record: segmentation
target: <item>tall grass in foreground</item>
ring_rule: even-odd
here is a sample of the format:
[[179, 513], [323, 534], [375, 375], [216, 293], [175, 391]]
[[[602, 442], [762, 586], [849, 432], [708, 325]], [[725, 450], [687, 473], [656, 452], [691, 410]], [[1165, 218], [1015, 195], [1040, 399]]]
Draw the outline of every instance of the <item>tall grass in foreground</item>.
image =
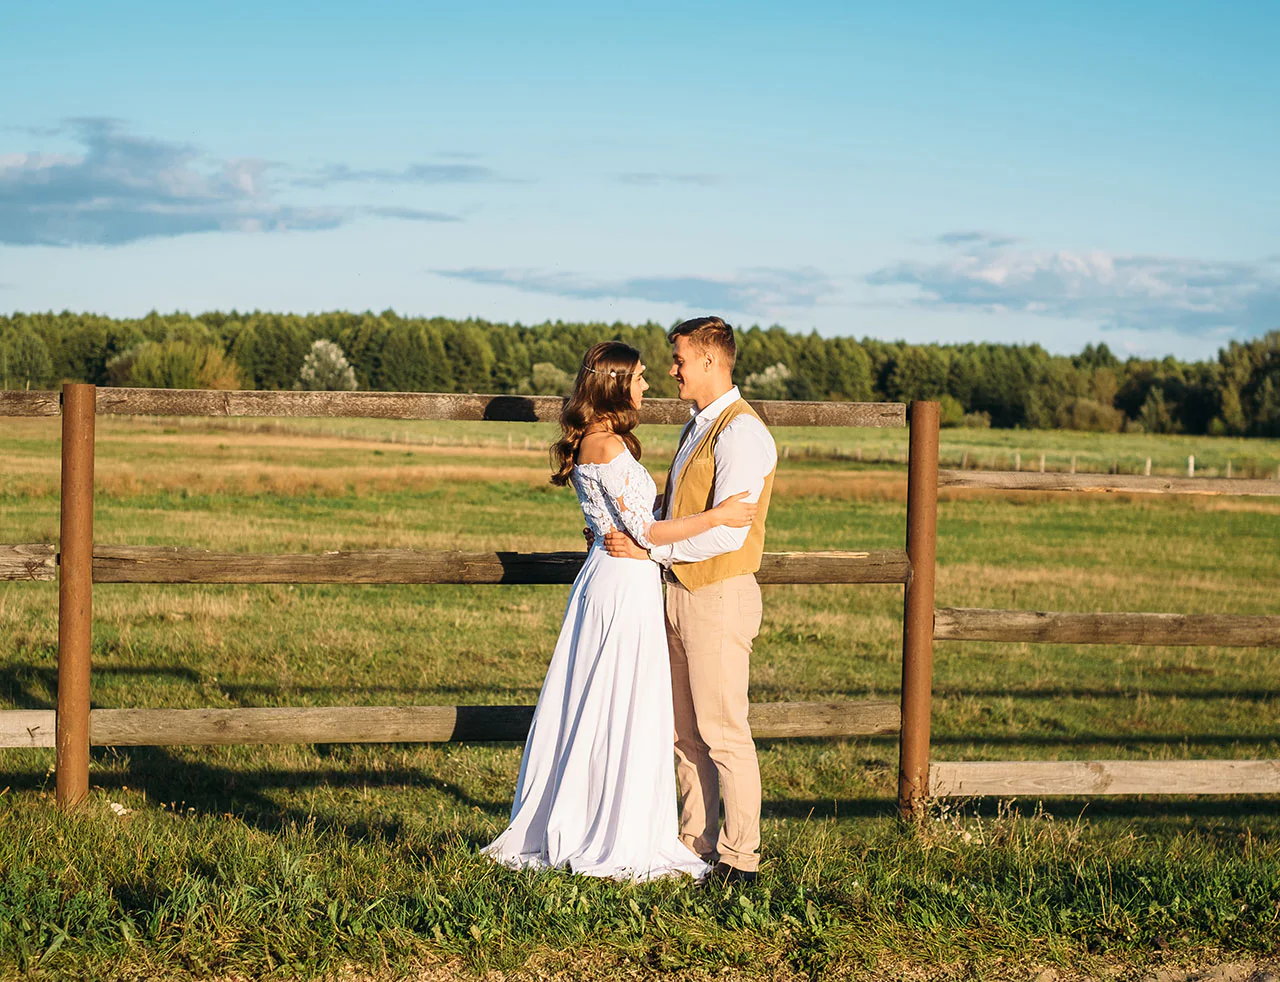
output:
[[[0, 750], [0, 973], [93, 978], [222, 974], [322, 975], [350, 964], [389, 978], [431, 963], [464, 975], [492, 970], [602, 977], [656, 971], [758, 978], [945, 972], [1025, 976], [1030, 966], [1277, 952], [1280, 933], [1280, 815], [1277, 798], [1060, 800], [951, 807], [921, 828], [902, 828], [893, 816], [896, 739], [763, 741], [765, 863], [759, 889], [723, 893], [674, 882], [636, 886], [494, 869], [474, 852], [504, 826], [521, 750], [516, 744], [95, 749], [88, 809], [65, 816], [52, 807], [52, 750]], [[567, 587], [174, 586], [101, 584], [95, 588], [94, 706], [147, 707], [534, 702], [560, 619]], [[315, 436], [165, 430], [163, 423], [109, 420], [100, 434], [97, 540], [259, 552], [384, 547], [580, 549], [580, 519], [571, 496], [547, 489], [541, 455], [463, 447], [395, 447]], [[963, 494], [948, 494], [940, 509], [938, 604], [1053, 609], [1275, 613], [1280, 569], [1280, 502], [1266, 500]], [[1276, 650], [955, 644], [937, 646], [933, 727], [937, 759], [1280, 757]], [[765, 588], [766, 621], [752, 661], [755, 700], [895, 697], [900, 669], [901, 591], [893, 587], [775, 587]], [[896, 547], [903, 541], [902, 475], [795, 457], [783, 463], [768, 536], [771, 550]], [[0, 708], [51, 708], [56, 696], [56, 591], [52, 584], [0, 584]], [[57, 527], [57, 423], [18, 421], [0, 437], [0, 542], [54, 541]]]
[[757, 890], [703, 890], [686, 881], [626, 885], [557, 873], [539, 875], [502, 870], [476, 857], [475, 826], [455, 819], [444, 829], [420, 824], [359, 834], [312, 820], [266, 828], [237, 816], [146, 810], [120, 818], [97, 801], [86, 814], [68, 817], [10, 795], [0, 847], [0, 946], [12, 969], [111, 976], [125, 963], [140, 971], [323, 973], [351, 963], [405, 970], [417, 962], [453, 957], [474, 971], [540, 966], [604, 978], [627, 964], [665, 970], [734, 968], [763, 977], [853, 972], [880, 964], [947, 965], [965, 961], [1067, 962], [1083, 953], [1145, 959], [1167, 946], [1270, 952], [1280, 923], [1280, 849], [1245, 833], [1223, 842], [1191, 830], [1154, 835], [1097, 833], [1090, 822], [1004, 814], [974, 821], [937, 821], [918, 830], [904, 830], [889, 818], [863, 819], [852, 836], [824, 820], [777, 821], [770, 837], [771, 862]]

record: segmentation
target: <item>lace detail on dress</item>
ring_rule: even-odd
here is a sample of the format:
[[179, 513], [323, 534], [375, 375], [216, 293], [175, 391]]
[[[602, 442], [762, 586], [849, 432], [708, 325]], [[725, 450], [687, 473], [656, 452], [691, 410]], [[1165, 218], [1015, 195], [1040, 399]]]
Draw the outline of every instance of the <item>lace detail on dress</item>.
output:
[[655, 521], [654, 508], [657, 492], [655, 483], [647, 470], [625, 450], [606, 464], [577, 464], [572, 471], [572, 479], [585, 519], [598, 539], [609, 531], [624, 530], [645, 549], [654, 547], [647, 535], [649, 528]]

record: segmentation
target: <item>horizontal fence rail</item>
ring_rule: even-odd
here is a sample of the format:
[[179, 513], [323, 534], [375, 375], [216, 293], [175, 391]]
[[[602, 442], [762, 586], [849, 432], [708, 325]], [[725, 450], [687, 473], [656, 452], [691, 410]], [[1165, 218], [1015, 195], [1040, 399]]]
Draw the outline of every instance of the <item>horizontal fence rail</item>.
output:
[[1138, 645], [1280, 647], [1280, 616], [1153, 613], [1078, 613], [966, 608], [936, 608], [933, 639], [943, 641], [979, 641], [1077, 644], [1134, 644]]
[[1142, 794], [1210, 794], [1215, 795], [1280, 793], [1280, 760], [1183, 760], [1139, 761], [1120, 760], [1114, 761], [1052, 761], [1018, 762], [1006, 761], [934, 762], [930, 769], [930, 786], [933, 797], [1125, 795]]
[[[91, 746], [120, 746], [210, 745], [488, 741], [525, 741], [536, 707], [526, 706], [442, 706], [202, 709], [93, 709], [89, 715], [89, 735]], [[831, 703], [791, 702], [756, 703], [750, 707], [749, 723], [755, 738], [834, 737], [895, 734], [900, 726], [900, 706], [891, 701], [847, 701]], [[54, 747], [55, 710], [0, 711], [0, 747]]]
[[55, 391], [0, 390], [0, 416], [17, 416], [40, 417], [59, 416], [61, 412], [60, 398], [62, 393]]
[[1185, 478], [1096, 474], [1076, 474], [1005, 471], [940, 470], [938, 488], [1032, 491], [1063, 491], [1128, 493], [1269, 496], [1280, 495], [1280, 480], [1263, 479]]
[[56, 545], [36, 543], [34, 544], [0, 545], [0, 581], [34, 580], [51, 581], [56, 580]]
[[[101, 415], [213, 416], [218, 417], [328, 417], [524, 422], [557, 422], [564, 400], [558, 396], [369, 392], [319, 392], [113, 388], [96, 389], [96, 412]], [[905, 427], [906, 404], [767, 401], [751, 401], [751, 405], [769, 426]], [[59, 392], [0, 392], [0, 415], [51, 416], [59, 414]], [[683, 424], [689, 421], [689, 403], [676, 399], [648, 399], [643, 402], [639, 421], [654, 424]]]
[[[101, 583], [241, 583], [454, 584], [571, 584], [585, 561], [586, 552], [536, 553], [494, 552], [479, 553], [396, 550], [291, 554], [216, 553], [195, 549], [157, 547], [93, 545], [93, 581]], [[757, 578], [760, 583], [816, 584], [902, 584], [910, 577], [910, 564], [903, 549], [860, 552], [765, 553]], [[56, 556], [52, 545], [33, 544], [0, 547], [0, 580], [55, 580]]]

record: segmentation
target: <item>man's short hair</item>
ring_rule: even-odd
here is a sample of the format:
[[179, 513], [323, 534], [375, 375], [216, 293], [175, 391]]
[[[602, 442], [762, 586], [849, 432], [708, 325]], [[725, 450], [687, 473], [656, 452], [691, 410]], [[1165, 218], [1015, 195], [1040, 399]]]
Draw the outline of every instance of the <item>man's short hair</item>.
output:
[[687, 320], [679, 324], [668, 333], [668, 340], [673, 344], [678, 337], [687, 337], [697, 349], [704, 352], [710, 348], [718, 352], [731, 371], [736, 361], [736, 345], [732, 327], [721, 318], [716, 316], [706, 316]]

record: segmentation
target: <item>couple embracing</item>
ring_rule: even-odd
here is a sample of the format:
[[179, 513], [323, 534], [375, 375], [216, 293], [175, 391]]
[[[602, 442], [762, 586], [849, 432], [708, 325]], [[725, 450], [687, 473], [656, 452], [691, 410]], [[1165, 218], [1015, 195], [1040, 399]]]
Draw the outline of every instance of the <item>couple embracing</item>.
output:
[[500, 863], [517, 868], [563, 867], [576, 873], [636, 881], [681, 874], [727, 882], [752, 882], [759, 866], [761, 783], [747, 716], [749, 656], [761, 622], [761, 593], [754, 577], [761, 560], [767, 511], [777, 458], [770, 432], [731, 382], [736, 349], [732, 328], [718, 317], [686, 320], [669, 333], [680, 398], [693, 402], [662, 496], [640, 460], [640, 445], [632, 433], [647, 384], [638, 350], [619, 342], [604, 342], [588, 350], [561, 418], [562, 438], [552, 447], [554, 485], [573, 485], [585, 516], [591, 548], [571, 592], [562, 628], [534, 714], [520, 769], [510, 824], [483, 852]]

